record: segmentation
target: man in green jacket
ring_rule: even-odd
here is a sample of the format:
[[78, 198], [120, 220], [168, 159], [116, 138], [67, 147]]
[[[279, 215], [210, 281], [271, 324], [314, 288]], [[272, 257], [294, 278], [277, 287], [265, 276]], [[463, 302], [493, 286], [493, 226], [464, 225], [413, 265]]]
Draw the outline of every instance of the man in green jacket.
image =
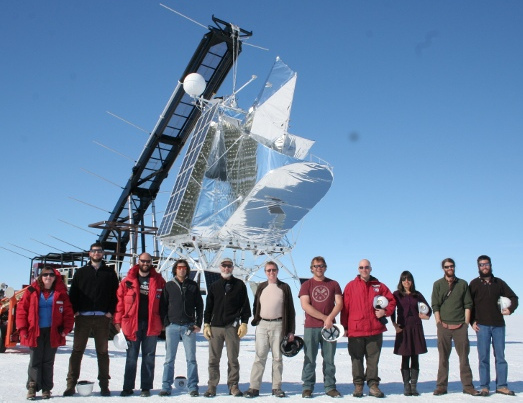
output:
[[472, 374], [468, 357], [470, 350], [468, 335], [468, 327], [473, 304], [467, 281], [455, 277], [455, 263], [453, 259], [447, 258], [441, 262], [444, 273], [444, 277], [434, 283], [432, 295], [432, 306], [437, 327], [439, 363], [436, 388], [433, 395], [443, 395], [447, 393], [449, 368], [449, 359], [452, 348], [452, 341], [454, 341], [455, 348], [459, 358], [460, 366], [460, 376], [463, 387], [463, 393], [477, 396], [481, 393], [475, 389], [472, 382]]

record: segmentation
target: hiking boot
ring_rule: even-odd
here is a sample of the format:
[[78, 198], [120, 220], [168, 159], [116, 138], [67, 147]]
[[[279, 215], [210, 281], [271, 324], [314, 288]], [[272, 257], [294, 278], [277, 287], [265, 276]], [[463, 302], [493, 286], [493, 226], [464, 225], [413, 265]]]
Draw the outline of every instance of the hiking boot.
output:
[[162, 390], [159, 392], [159, 396], [170, 396], [171, 394], [171, 392], [166, 390]]
[[189, 396], [194, 397], [198, 397], [199, 395], [199, 394], [198, 390], [192, 390], [191, 392], [190, 390]]
[[238, 386], [239, 385], [235, 384], [230, 387], [229, 394], [234, 396], [235, 397], [242, 397], [243, 395], [243, 394], [238, 387]]
[[102, 389], [101, 387], [100, 395], [104, 397], [108, 397], [111, 396], [111, 393], [109, 389], [107, 388], [109, 387], [103, 387]]
[[142, 389], [140, 396], [143, 397], [149, 397], [151, 396], [150, 391], [151, 390], [146, 389]]
[[484, 397], [488, 396], [490, 395], [489, 390], [488, 388], [482, 388], [480, 392], [480, 395]]
[[334, 398], [341, 398], [342, 396], [339, 391], [335, 390], [337, 389], [332, 389], [327, 392], [326, 393], [327, 396]]
[[134, 394], [134, 391], [131, 389], [125, 389], [121, 391], [120, 395], [121, 397], [125, 397], [130, 396]]
[[29, 382], [27, 390], [27, 397], [26, 395], [27, 400], [35, 400], [36, 396], [36, 383], [34, 382]]
[[363, 384], [355, 384], [355, 388], [353, 393], [353, 397], [355, 397], [359, 398], [363, 397]]
[[378, 398], [382, 398], [385, 396], [384, 394], [379, 388], [378, 384], [373, 384], [372, 386], [371, 384], [369, 391], [369, 395]]
[[43, 390], [42, 393], [42, 399], [50, 399], [51, 397], [51, 391], [47, 390]]
[[207, 391], [202, 395], [205, 397], [212, 397], [216, 396], [216, 388], [214, 387], [209, 387]]
[[466, 394], [468, 394], [472, 396], [480, 396], [481, 394], [481, 392], [477, 390], [473, 387], [468, 387], [464, 389], [463, 388], [463, 393]]
[[508, 389], [508, 387], [504, 387], [496, 389], [496, 393], [511, 396], [515, 396], [515, 395], [514, 391]]
[[312, 390], [306, 389], [304, 390], [303, 390], [302, 394], [302, 398], [312, 398]]
[[276, 397], [281, 398], [286, 396], [285, 392], [281, 389], [272, 389], [272, 395]]
[[252, 398], [260, 396], [259, 395], [259, 390], [257, 389], [253, 389], [249, 388], [244, 394], [244, 397], [248, 398]]
[[66, 397], [73, 396], [75, 393], [75, 386], [68, 386], [66, 390], [63, 392], [63, 396]]
[[447, 389], [442, 386], [439, 386], [434, 390], [433, 395], [438, 396], [442, 395], [447, 394]]

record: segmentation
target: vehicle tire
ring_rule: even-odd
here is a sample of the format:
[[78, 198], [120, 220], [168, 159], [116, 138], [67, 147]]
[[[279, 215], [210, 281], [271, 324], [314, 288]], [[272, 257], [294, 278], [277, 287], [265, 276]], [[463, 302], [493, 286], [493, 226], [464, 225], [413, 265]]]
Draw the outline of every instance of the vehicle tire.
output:
[[7, 330], [7, 325], [2, 323], [1, 325], [0, 323], [0, 353], [5, 353], [6, 349], [5, 344], [5, 337]]

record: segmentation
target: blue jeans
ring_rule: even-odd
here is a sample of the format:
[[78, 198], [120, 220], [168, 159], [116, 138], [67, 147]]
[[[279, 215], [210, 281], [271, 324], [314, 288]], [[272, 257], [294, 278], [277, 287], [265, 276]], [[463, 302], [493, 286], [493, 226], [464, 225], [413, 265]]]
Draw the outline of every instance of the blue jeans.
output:
[[316, 359], [318, 352], [318, 347], [321, 346], [321, 352], [323, 359], [324, 388], [326, 392], [336, 388], [336, 380], [335, 376], [336, 370], [334, 363], [334, 357], [336, 350], [337, 342], [326, 342], [321, 335], [322, 328], [304, 328], [304, 355], [305, 355], [302, 373], [303, 390], [309, 390], [314, 391], [314, 386], [316, 382]]
[[189, 391], [198, 391], [198, 382], [199, 382], [197, 361], [196, 360], [196, 334], [192, 331], [190, 335], [186, 334], [187, 330], [193, 327], [193, 324], [185, 325], [170, 324], [165, 328], [166, 340], [166, 351], [162, 383], [162, 390], [171, 392], [174, 379], [174, 365], [179, 342], [183, 342], [186, 357], [187, 367], [187, 385]]
[[137, 364], [140, 347], [141, 346], [142, 353], [141, 370], [141, 390], [149, 390], [153, 388], [154, 373], [155, 367], [155, 355], [158, 336], [147, 336], [148, 323], [145, 321], [140, 321], [138, 324], [138, 329], [136, 333], [136, 340], [128, 342], [127, 356], [126, 360], [123, 390], [133, 390], [135, 386], [135, 381], [137, 369]]
[[504, 352], [505, 348], [505, 326], [487, 326], [478, 324], [479, 330], [477, 333], [477, 344], [479, 363], [480, 387], [483, 388], [489, 389], [490, 379], [490, 346], [492, 342], [495, 360], [496, 380], [496, 389], [507, 387], [508, 365], [506, 361]]

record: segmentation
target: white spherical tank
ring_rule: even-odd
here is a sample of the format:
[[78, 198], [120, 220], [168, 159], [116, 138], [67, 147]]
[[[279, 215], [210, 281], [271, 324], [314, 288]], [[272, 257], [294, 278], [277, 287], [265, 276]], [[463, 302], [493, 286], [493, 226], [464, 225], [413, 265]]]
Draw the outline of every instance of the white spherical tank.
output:
[[189, 73], [184, 80], [183, 85], [184, 90], [189, 96], [193, 97], [197, 97], [201, 95], [204, 91], [206, 87], [206, 82], [204, 78], [200, 74], [196, 73]]

